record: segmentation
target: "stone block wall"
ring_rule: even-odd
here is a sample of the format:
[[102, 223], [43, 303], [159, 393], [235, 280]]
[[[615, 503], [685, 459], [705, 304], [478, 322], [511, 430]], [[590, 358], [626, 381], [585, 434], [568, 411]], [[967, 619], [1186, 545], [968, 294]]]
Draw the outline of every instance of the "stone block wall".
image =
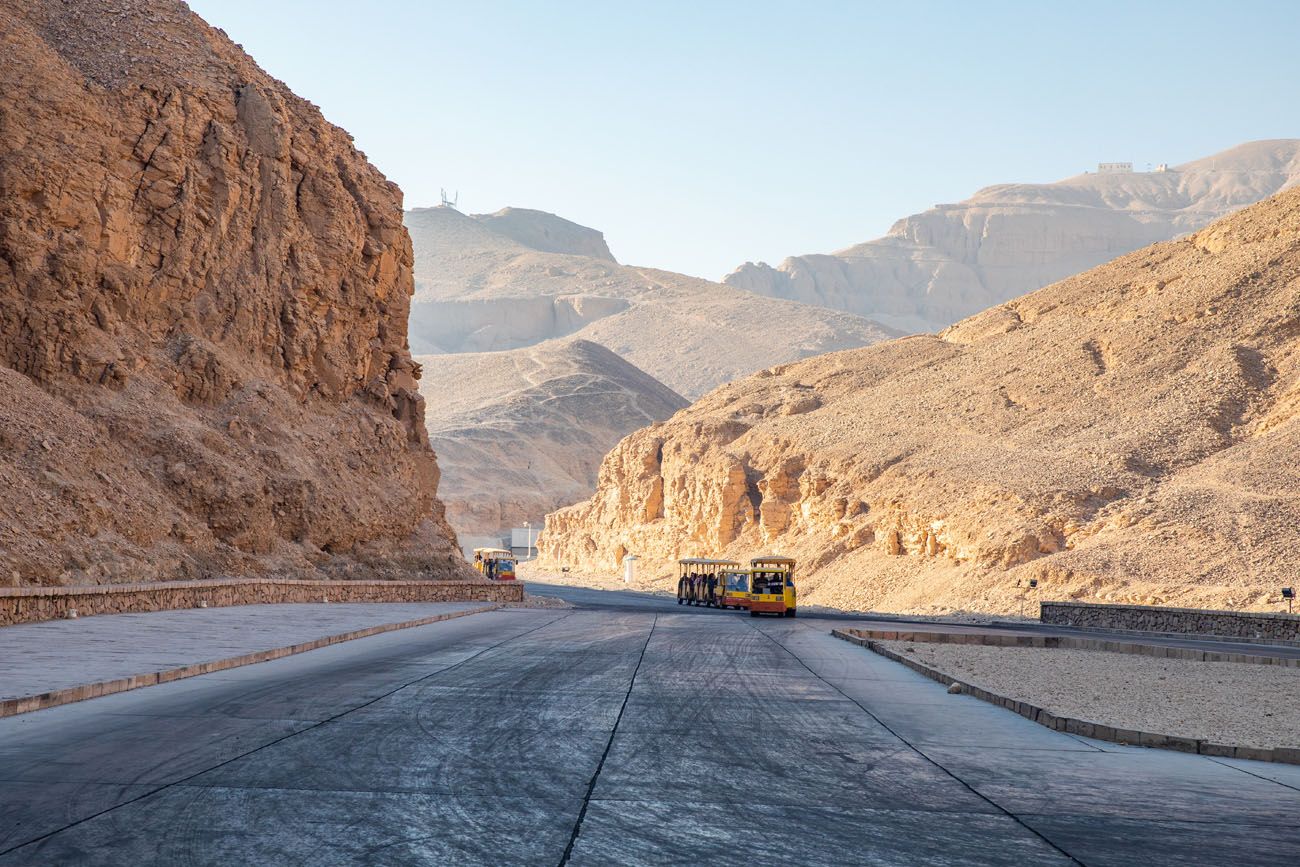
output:
[[199, 607], [204, 604], [210, 607], [251, 604], [322, 602], [449, 602], [474, 601], [501, 603], [522, 601], [523, 586], [515, 582], [401, 581], [328, 581], [260, 579], [233, 579], [200, 581], [63, 587], [0, 588], [0, 626], [65, 618], [72, 609], [80, 616], [165, 610]]
[[1300, 641], [1300, 616], [1281, 613], [1239, 612], [1161, 607], [1067, 602], [1042, 602], [1040, 608], [1040, 619], [1043, 623], [1070, 627], [1159, 633], [1201, 635], [1218, 637], [1292, 642]]

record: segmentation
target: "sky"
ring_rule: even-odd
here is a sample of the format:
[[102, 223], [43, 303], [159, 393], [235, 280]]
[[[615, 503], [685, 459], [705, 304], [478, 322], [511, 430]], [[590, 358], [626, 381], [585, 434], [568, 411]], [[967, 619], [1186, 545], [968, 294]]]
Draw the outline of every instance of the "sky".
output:
[[191, 7], [351, 134], [373, 163], [404, 189], [407, 208], [437, 204], [444, 187], [465, 213], [485, 213], [507, 206], [538, 208], [601, 230], [619, 261], [717, 279], [745, 260], [777, 262], [790, 255], [830, 251], [883, 235], [895, 220], [995, 183], [1056, 181], [1109, 161], [1178, 164], [1254, 139], [1300, 137], [1297, 96], [1300, 85], [1300, 4], [1262, 0], [1086, 3], [929, 0], [858, 2], [496, 0], [190, 0]]

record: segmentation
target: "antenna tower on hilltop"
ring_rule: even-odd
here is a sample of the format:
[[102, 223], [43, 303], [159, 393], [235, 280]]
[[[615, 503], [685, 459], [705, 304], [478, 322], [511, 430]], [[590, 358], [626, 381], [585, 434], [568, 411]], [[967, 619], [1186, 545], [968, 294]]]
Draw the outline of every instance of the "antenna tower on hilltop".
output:
[[445, 189], [440, 189], [442, 206], [447, 207], [455, 208], [457, 204], [459, 195], [457, 190], [454, 197], [450, 199], [447, 197]]

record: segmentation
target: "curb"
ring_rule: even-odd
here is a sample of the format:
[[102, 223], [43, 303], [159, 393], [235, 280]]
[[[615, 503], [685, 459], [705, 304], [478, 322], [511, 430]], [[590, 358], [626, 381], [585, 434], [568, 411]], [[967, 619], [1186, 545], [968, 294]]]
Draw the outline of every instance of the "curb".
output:
[[273, 660], [310, 651], [331, 645], [393, 631], [421, 626], [466, 616], [500, 609], [502, 605], [493, 604], [471, 610], [452, 612], [397, 623], [383, 624], [328, 636], [289, 646], [258, 651], [234, 657], [192, 664], [161, 671], [70, 687], [46, 693], [0, 700], [0, 718], [8, 717], [187, 678]]
[[1212, 742], [1171, 735], [1118, 728], [1071, 717], [1058, 716], [1038, 706], [994, 693], [955, 678], [927, 665], [881, 646], [875, 641], [837, 629], [830, 633], [835, 637], [868, 649], [942, 684], [959, 683], [962, 693], [1006, 709], [1047, 728], [1066, 733], [1126, 745], [1151, 747], [1216, 757], [1224, 757], [1293, 764], [1300, 764], [1300, 748], [1277, 747], [1263, 748], [1216, 744]]
[[1006, 635], [983, 633], [956, 633], [852, 627], [842, 630], [846, 633], [877, 640], [899, 640], [923, 643], [958, 644], [1016, 647], [1037, 647], [1090, 650], [1207, 662], [1223, 662], [1300, 667], [1300, 657], [1285, 657], [1270, 655], [1267, 647], [1261, 647], [1258, 652], [1246, 653], [1205, 650], [1165, 645], [1070, 636]]

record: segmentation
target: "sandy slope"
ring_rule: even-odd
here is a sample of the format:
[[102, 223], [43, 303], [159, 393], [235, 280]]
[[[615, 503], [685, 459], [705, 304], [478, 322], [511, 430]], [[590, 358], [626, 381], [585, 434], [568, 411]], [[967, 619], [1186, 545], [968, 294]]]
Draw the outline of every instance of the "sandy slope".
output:
[[1161, 243], [965, 320], [938, 336], [918, 336], [780, 366], [716, 390], [665, 423], [637, 431], [606, 456], [594, 498], [549, 516], [540, 546], [550, 564], [609, 569], [629, 550], [641, 555], [641, 569], [666, 574], [675, 556], [781, 549], [803, 560], [808, 602], [916, 611], [1016, 609], [1019, 581], [1037, 577], [1044, 597], [1276, 609], [1278, 587], [1293, 583], [1300, 549], [1300, 282], [1300, 189], [1281, 194], [1177, 241]]
[[537, 528], [546, 512], [591, 495], [601, 459], [625, 434], [652, 422], [664, 420], [687, 403], [681, 396], [598, 344], [569, 337], [511, 351], [419, 357], [425, 371], [421, 385], [429, 401], [428, 426], [442, 472], [440, 491], [451, 524], [462, 536], [490, 536], [531, 521]]

